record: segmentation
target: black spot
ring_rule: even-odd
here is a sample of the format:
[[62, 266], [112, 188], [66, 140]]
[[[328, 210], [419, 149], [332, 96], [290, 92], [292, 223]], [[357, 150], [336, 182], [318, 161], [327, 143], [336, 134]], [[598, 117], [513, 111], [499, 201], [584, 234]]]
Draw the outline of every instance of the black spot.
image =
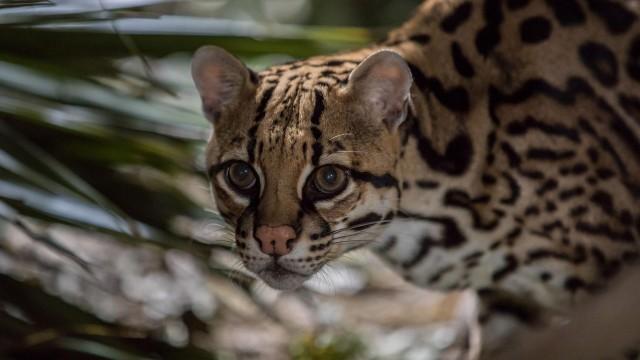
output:
[[[507, 95], [502, 94], [496, 88], [492, 87], [490, 100], [494, 103], [501, 103], [519, 104], [525, 101], [535, 95], [540, 94], [552, 99], [563, 105], [573, 105], [578, 95], [582, 94], [592, 96], [594, 95], [594, 91], [585, 80], [577, 77], [572, 77], [567, 80], [566, 90], [555, 87], [542, 79], [536, 78], [527, 80], [521, 87], [511, 94]], [[495, 108], [495, 104], [491, 105]]]
[[640, 358], [640, 350], [635, 348], [633, 349], [626, 349], [624, 352], [624, 354], [625, 360], [635, 360], [639, 358]]
[[497, 180], [493, 175], [487, 174], [483, 174], [481, 179], [483, 184], [486, 185], [491, 185], [495, 184]]
[[607, 0], [588, 0], [588, 4], [592, 11], [604, 21], [609, 31], [613, 34], [622, 34], [628, 30], [636, 19], [636, 15], [625, 7], [623, 4], [615, 1]]
[[629, 94], [627, 95], [623, 94], [619, 94], [618, 99], [620, 104], [624, 110], [630, 117], [634, 119], [640, 124], [640, 98], [634, 96]]
[[425, 137], [421, 134], [417, 124], [415, 124], [413, 134], [417, 137], [418, 143], [418, 149], [422, 158], [429, 166], [432, 170], [445, 173], [451, 175], [460, 175], [466, 172], [471, 162], [473, 155], [473, 148], [470, 138], [465, 134], [461, 134], [456, 137], [448, 144], [444, 154], [438, 153], [431, 144], [430, 140]]
[[492, 280], [495, 282], [499, 281], [511, 273], [515, 271], [518, 267], [518, 261], [516, 257], [510, 254], [504, 257], [505, 265], [495, 271], [492, 275]]
[[397, 237], [393, 236], [390, 236], [383, 244], [382, 246], [376, 249], [376, 251], [380, 253], [384, 253], [389, 251], [396, 245], [397, 241]]
[[524, 211], [524, 215], [527, 216], [533, 216], [541, 214], [539, 208], [535, 205], [529, 205]]
[[459, 227], [454, 219], [447, 217], [439, 217], [425, 216], [418, 214], [410, 214], [405, 212], [403, 213], [398, 213], [398, 217], [408, 219], [421, 220], [436, 223], [443, 227], [441, 234], [442, 234], [442, 239], [436, 239], [428, 238], [428, 246], [438, 246], [447, 249], [458, 247], [466, 242], [466, 239]]
[[484, 27], [477, 33], [475, 42], [477, 50], [480, 54], [486, 57], [501, 40], [500, 33], [500, 26], [504, 19], [502, 8], [502, 0], [486, 0], [484, 4], [483, 11], [486, 23]]
[[576, 231], [586, 234], [605, 237], [614, 242], [635, 243], [635, 237], [629, 230], [617, 231], [613, 229], [606, 223], [599, 223], [595, 224], [582, 221], [577, 222], [575, 227]]
[[459, 43], [454, 41], [451, 46], [452, 60], [453, 58], [454, 65], [459, 74], [464, 77], [469, 78], [473, 77], [476, 74], [472, 65], [463, 53]]
[[469, 109], [469, 97], [467, 92], [462, 86], [455, 86], [449, 89], [445, 89], [441, 82], [436, 77], [427, 77], [415, 64], [407, 63], [410, 69], [415, 83], [422, 93], [428, 93], [427, 90], [433, 94], [439, 102], [450, 110], [456, 112], [467, 112]]
[[478, 250], [476, 251], [471, 253], [463, 257], [463, 261], [467, 262], [475, 260], [483, 256], [484, 252], [482, 250]]
[[542, 42], [549, 38], [552, 28], [551, 24], [549, 20], [541, 16], [535, 16], [524, 20], [520, 25], [520, 33], [521, 39], [524, 43], [535, 44]]
[[402, 266], [406, 269], [410, 268], [416, 265], [424, 258], [428, 255], [433, 244], [437, 243], [437, 240], [432, 238], [429, 236], [424, 236], [420, 241], [418, 250], [414, 254], [411, 258], [403, 262]]
[[467, 21], [472, 13], [473, 6], [471, 2], [464, 2], [457, 7], [452, 13], [444, 18], [440, 24], [442, 30], [448, 33], [452, 33], [456, 31], [457, 28]]
[[545, 272], [540, 273], [540, 280], [544, 282], [549, 282], [547, 281], [551, 280], [552, 276], [550, 273], [545, 271]]
[[599, 159], [599, 153], [597, 149], [593, 147], [589, 147], [587, 151], [587, 155], [588, 155], [591, 162], [596, 163]]
[[558, 150], [558, 151], [546, 148], [539, 148], [535, 147], [528, 149], [526, 154], [527, 158], [532, 160], [553, 161], [558, 161], [570, 159], [576, 155], [574, 150]]
[[582, 175], [588, 172], [589, 168], [585, 163], [578, 163], [571, 167], [569, 173], [569, 174], [576, 175]]
[[582, 44], [579, 48], [579, 55], [583, 63], [594, 77], [601, 83], [606, 86], [610, 87], [614, 85], [618, 82], [618, 64], [614, 53], [608, 48], [605, 45], [589, 41]]
[[523, 8], [529, 4], [530, 0], [507, 0], [507, 7], [508, 9], [513, 11], [514, 10], [522, 9]]
[[552, 8], [555, 16], [559, 23], [563, 26], [573, 26], [581, 24], [585, 22], [585, 14], [578, 2], [575, 0], [546, 0], [547, 5]]
[[536, 191], [537, 196], [541, 196], [548, 192], [553, 190], [557, 188], [558, 184], [557, 180], [553, 179], [547, 179]]
[[430, 36], [427, 34], [414, 34], [409, 37], [408, 40], [424, 45], [429, 43], [430, 39]]
[[390, 174], [386, 173], [382, 175], [376, 175], [369, 172], [359, 171], [353, 169], [349, 169], [350, 174], [355, 180], [367, 182], [371, 184], [376, 188], [394, 187], [398, 187], [398, 180]]
[[584, 194], [585, 192], [584, 188], [581, 186], [577, 186], [575, 187], [560, 191], [558, 197], [559, 199], [564, 201], [574, 197], [580, 196]]
[[601, 148], [611, 156], [614, 160], [618, 168], [622, 174], [626, 176], [628, 173], [625, 163], [620, 156], [616, 151], [607, 138], [598, 135], [594, 128], [584, 119], [579, 119], [579, 126], [585, 131], [599, 141]]
[[640, 82], [640, 34], [632, 40], [630, 47], [628, 51], [628, 55], [626, 65], [626, 69], [629, 74], [635, 81]]
[[520, 197], [521, 191], [520, 187], [515, 179], [507, 172], [503, 172], [502, 175], [507, 181], [509, 186], [510, 192], [511, 192], [509, 196], [500, 199], [500, 203], [507, 205], [514, 204], [518, 199]]
[[582, 289], [586, 288], [586, 283], [581, 279], [577, 277], [571, 277], [566, 278], [564, 286], [567, 290], [573, 293], [580, 289]]
[[[555, 203], [551, 201], [548, 201], [545, 206], [545, 210], [548, 212], [555, 212], [557, 209], [557, 207]], [[546, 228], [545, 231], [547, 230]]]
[[541, 171], [537, 170], [533, 170], [525, 169], [520, 168], [519, 170], [518, 168], [518, 173], [524, 177], [534, 180], [542, 180], [545, 178], [545, 174]]
[[577, 143], [580, 141], [578, 130], [566, 126], [560, 123], [551, 123], [540, 121], [528, 115], [524, 120], [518, 121], [513, 121], [508, 124], [506, 131], [511, 135], [524, 135], [533, 129], [544, 133], [548, 135], [563, 137]]
[[428, 180], [418, 180], [415, 182], [418, 187], [422, 189], [435, 189], [439, 187], [439, 183], [434, 181]]
[[626, 226], [632, 226], [633, 222], [633, 218], [630, 212], [631, 211], [629, 211], [625, 209], [620, 212], [620, 214], [619, 218], [621, 223]]
[[540, 323], [541, 316], [540, 315], [541, 311], [537, 306], [530, 301], [524, 300], [490, 288], [482, 288], [477, 291], [483, 304], [485, 304], [488, 314], [484, 314], [479, 317], [480, 323], [487, 323], [493, 314], [498, 314], [502, 316], [510, 316], [522, 323], [534, 326]]
[[600, 98], [598, 102], [599, 107], [605, 111], [611, 116], [609, 126], [611, 129], [628, 149], [631, 155], [633, 156], [637, 163], [640, 163], [640, 143], [635, 136], [633, 131], [617, 113], [604, 99]]
[[486, 222], [482, 219], [481, 215], [477, 210], [473, 203], [482, 203], [487, 201], [487, 198], [471, 198], [470, 195], [461, 190], [456, 189], [452, 189], [447, 191], [442, 202], [445, 206], [462, 208], [467, 210], [471, 215], [473, 221], [472, 225], [474, 229], [491, 230], [498, 226], [498, 221], [496, 220]]
[[[355, 64], [355, 65], [359, 64], [359, 61], [351, 60], [330, 60], [324, 63], [316, 64], [314, 64], [310, 66], [323, 67], [336, 67], [341, 66], [345, 64]], [[308, 66], [311, 64], [306, 64], [304, 65]]]
[[453, 265], [447, 265], [442, 268], [438, 270], [427, 280], [428, 284], [432, 285], [436, 283], [447, 273], [451, 271], [455, 268]]
[[614, 175], [615, 177], [615, 172], [612, 170], [608, 168], [598, 168], [597, 170], [596, 168], [596, 173], [599, 178], [603, 180], [606, 180], [612, 178]]
[[509, 143], [505, 142], [501, 142], [500, 146], [501, 146], [502, 151], [504, 152], [507, 157], [509, 164], [510, 167], [515, 168], [519, 167], [522, 161], [519, 155], [518, 154]]
[[611, 195], [603, 191], [599, 190], [594, 192], [590, 199], [592, 202], [602, 209], [605, 214], [610, 215], [614, 214], [615, 211]]

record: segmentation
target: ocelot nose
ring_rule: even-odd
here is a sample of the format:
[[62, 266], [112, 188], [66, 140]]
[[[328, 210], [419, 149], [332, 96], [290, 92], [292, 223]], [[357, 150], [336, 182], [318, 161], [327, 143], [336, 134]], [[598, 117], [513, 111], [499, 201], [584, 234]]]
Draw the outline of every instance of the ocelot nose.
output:
[[266, 225], [261, 225], [256, 229], [255, 237], [260, 246], [262, 252], [268, 255], [279, 256], [283, 256], [291, 252], [295, 241], [296, 235], [295, 230], [290, 226], [286, 225], [276, 226], [274, 227]]

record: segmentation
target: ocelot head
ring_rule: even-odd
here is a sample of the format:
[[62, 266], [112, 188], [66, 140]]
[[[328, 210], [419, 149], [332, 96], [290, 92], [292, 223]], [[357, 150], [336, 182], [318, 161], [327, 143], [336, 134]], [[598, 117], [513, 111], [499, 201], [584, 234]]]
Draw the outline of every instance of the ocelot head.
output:
[[245, 266], [275, 289], [295, 289], [326, 263], [347, 251], [374, 241], [397, 211], [400, 191], [396, 168], [402, 146], [398, 128], [406, 117], [412, 79], [410, 70], [400, 55], [390, 51], [379, 51], [363, 59], [315, 58], [270, 68], [258, 74], [251, 71], [239, 60], [220, 48], [204, 46], [194, 55], [191, 73], [201, 97], [205, 115], [214, 128], [205, 152], [211, 184], [220, 213], [235, 230], [236, 246]]

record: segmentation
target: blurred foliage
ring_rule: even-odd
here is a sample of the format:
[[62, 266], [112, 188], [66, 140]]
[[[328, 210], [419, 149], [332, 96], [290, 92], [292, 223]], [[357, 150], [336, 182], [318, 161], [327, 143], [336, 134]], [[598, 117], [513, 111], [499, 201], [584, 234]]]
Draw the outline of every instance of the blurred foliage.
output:
[[356, 335], [348, 333], [336, 334], [327, 333], [319, 336], [305, 336], [298, 342], [293, 344], [291, 351], [292, 359], [297, 360], [319, 360], [326, 359], [339, 360], [360, 359], [364, 357], [366, 350], [364, 345]]
[[5, 275], [0, 275], [0, 291], [2, 298], [0, 317], [0, 328], [2, 332], [0, 339], [0, 353], [4, 357], [19, 359], [34, 359], [38, 358], [57, 359], [89, 359], [87, 358], [121, 360], [164, 359], [190, 359], [199, 360], [216, 359], [214, 355], [193, 347], [176, 348], [154, 339], [152, 335], [139, 330], [128, 329], [103, 322], [94, 316], [45, 293], [38, 287], [33, 284], [18, 281]]
[[[150, 63], [162, 57], [180, 52], [188, 54], [203, 44], [217, 44], [254, 64], [269, 64], [260, 56], [276, 54], [292, 57], [301, 57], [353, 48], [367, 43], [380, 33], [351, 27], [310, 26], [198, 17], [184, 12], [184, 2], [160, 0], [97, 1], [73, 0], [0, 0], [0, 220], [12, 224], [36, 241], [69, 258], [90, 271], [92, 267], [46, 233], [47, 225], [61, 225], [109, 236], [124, 243], [184, 250], [199, 259], [214, 273], [229, 273], [233, 270], [207, 260], [212, 245], [200, 243], [188, 232], [174, 225], [176, 219], [185, 217], [195, 221], [220, 222], [219, 218], [202, 208], [209, 199], [194, 199], [188, 190], [190, 178], [205, 184], [204, 172], [198, 160], [209, 129], [196, 108], [181, 105], [182, 84], [158, 79]], [[209, 359], [213, 356], [191, 345], [176, 349], [153, 334], [106, 323], [92, 315], [45, 293], [37, 282], [0, 275], [0, 358], [55, 358], [144, 359], [152, 358]], [[292, 350], [296, 359], [350, 359], [362, 350], [356, 339], [345, 337], [321, 343], [311, 338]], [[331, 12], [327, 18], [333, 18], [335, 6], [344, 6], [352, 12], [367, 5], [356, 0], [350, 7], [342, 3], [317, 1], [309, 23], [319, 23], [317, 13]], [[401, 13], [416, 1], [402, 2]], [[141, 65], [133, 70], [122, 61]]]

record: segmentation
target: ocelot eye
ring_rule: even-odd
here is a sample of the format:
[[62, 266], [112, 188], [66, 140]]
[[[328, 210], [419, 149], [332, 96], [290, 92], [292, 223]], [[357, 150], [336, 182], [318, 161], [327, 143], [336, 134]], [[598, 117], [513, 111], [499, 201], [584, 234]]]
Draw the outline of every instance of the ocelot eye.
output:
[[226, 180], [232, 187], [238, 191], [242, 192], [246, 192], [251, 189], [255, 186], [257, 182], [257, 178], [255, 173], [252, 167], [248, 163], [240, 161], [237, 161], [232, 163], [227, 167], [226, 172]]
[[346, 171], [334, 165], [326, 165], [317, 169], [313, 174], [312, 183], [314, 189], [326, 198], [337, 194], [344, 190], [348, 181]]

